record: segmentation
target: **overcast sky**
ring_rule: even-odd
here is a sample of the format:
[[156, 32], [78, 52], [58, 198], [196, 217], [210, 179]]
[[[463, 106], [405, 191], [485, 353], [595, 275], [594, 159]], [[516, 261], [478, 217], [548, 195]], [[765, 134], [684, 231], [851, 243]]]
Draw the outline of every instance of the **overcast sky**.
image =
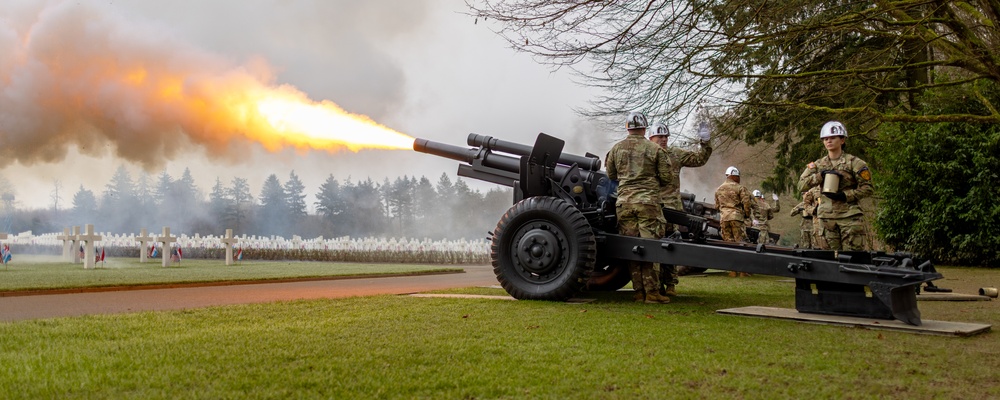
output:
[[[333, 100], [348, 111], [368, 115], [376, 121], [411, 136], [462, 145], [471, 131], [530, 144], [539, 131], [568, 139], [567, 151], [604, 153], [617, 136], [577, 116], [571, 109], [584, 105], [590, 96], [587, 89], [573, 83], [568, 72], [555, 72], [512, 50], [482, 22], [462, 13], [466, 11], [463, 0], [431, 1], [361, 1], [345, 0], [287, 1], [226, 1], [174, 0], [101, 3], [73, 2], [4, 1], [0, 7], [0, 17], [11, 47], [22, 41], [43, 8], [55, 8], [88, 24], [124, 24], [117, 29], [145, 35], [155, 31], [157, 40], [207, 53], [234, 65], [266, 64], [274, 73], [275, 84], [291, 84], [314, 100]], [[248, 178], [256, 196], [266, 175], [274, 172], [283, 183], [292, 169], [305, 181], [310, 207], [318, 187], [330, 173], [341, 180], [396, 178], [401, 175], [426, 176], [435, 182], [443, 171], [454, 177], [457, 163], [410, 151], [306, 152], [287, 151], [274, 154], [252, 146], [236, 161], [214, 157], [203, 146], [177, 141], [175, 151], [162, 151], [163, 165], [147, 172], [154, 176], [165, 170], [175, 178], [190, 166], [202, 191], [208, 192], [218, 176], [227, 186], [233, 177]], [[5, 162], [1, 174], [13, 183], [20, 207], [51, 207], [55, 179], [62, 183], [60, 208], [67, 208], [81, 184], [99, 195], [116, 168], [123, 164], [136, 178], [143, 170], [140, 164], [119, 157], [129, 145], [113, 141], [99, 141], [86, 151], [95, 155], [81, 155], [76, 145], [69, 145], [64, 155], [28, 158]], [[0, 125], [14, 117], [10, 106], [0, 110]], [[26, 149], [6, 148], [4, 155], [12, 151], [26, 153]]]

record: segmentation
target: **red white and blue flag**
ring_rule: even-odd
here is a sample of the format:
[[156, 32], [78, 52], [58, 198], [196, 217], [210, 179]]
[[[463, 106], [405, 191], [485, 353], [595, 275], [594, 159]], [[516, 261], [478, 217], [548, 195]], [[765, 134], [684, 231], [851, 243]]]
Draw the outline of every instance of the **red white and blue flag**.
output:
[[235, 258], [237, 260], [242, 260], [243, 256], [243, 252], [241, 247], [237, 251]]
[[12, 257], [11, 251], [10, 250], [9, 245], [5, 244], [1, 250], [0, 248], [0, 258], [2, 258], [3, 265], [4, 264], [6, 264], [11, 261]]

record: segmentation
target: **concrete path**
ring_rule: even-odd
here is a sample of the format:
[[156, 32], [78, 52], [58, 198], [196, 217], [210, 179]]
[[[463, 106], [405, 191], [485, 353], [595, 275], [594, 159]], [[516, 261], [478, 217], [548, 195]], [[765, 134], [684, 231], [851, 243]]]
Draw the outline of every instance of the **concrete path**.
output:
[[398, 277], [348, 279], [218, 286], [182, 287], [178, 288], [59, 294], [43, 294], [27, 296], [0, 297], [0, 322], [99, 314], [106, 314], [161, 310], [177, 310], [222, 305], [256, 303], [304, 299], [339, 298], [385, 294], [405, 294], [444, 289], [496, 285], [497, 281], [491, 266], [467, 266], [464, 273]]

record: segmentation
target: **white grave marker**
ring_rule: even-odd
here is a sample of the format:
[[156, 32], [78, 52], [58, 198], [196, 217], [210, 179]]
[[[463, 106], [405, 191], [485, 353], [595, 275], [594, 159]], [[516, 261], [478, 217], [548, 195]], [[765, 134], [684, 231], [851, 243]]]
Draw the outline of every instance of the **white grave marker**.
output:
[[77, 263], [81, 262], [80, 254], [79, 249], [81, 240], [79, 239], [80, 233], [80, 226], [72, 226], [72, 232], [73, 240], [72, 245], [73, 263]]
[[225, 252], [225, 265], [231, 265], [234, 263], [233, 256], [233, 245], [238, 243], [238, 239], [232, 236], [232, 229], [226, 229], [226, 233], [225, 238], [221, 239], [221, 242], [224, 243], [226, 249]]
[[163, 227], [161, 236], [156, 237], [155, 241], [162, 244], [162, 266], [167, 267], [169, 263], [171, 250], [172, 245], [170, 245], [178, 239], [170, 235], [170, 227]]
[[95, 268], [95, 251], [94, 246], [95, 242], [102, 240], [101, 236], [94, 233], [92, 224], [87, 224], [85, 232], [77, 236], [78, 240], [86, 243], [84, 249], [84, 269], [90, 269]]
[[73, 258], [71, 254], [74, 237], [70, 233], [70, 228], [64, 228], [63, 234], [56, 237], [63, 242], [61, 258], [65, 261], [72, 261]]
[[140, 232], [140, 236], [134, 239], [140, 242], [140, 263], [145, 263], [147, 260], [148, 249], [147, 248], [147, 243], [152, 242], [153, 238], [148, 233], [146, 228], [142, 228]]

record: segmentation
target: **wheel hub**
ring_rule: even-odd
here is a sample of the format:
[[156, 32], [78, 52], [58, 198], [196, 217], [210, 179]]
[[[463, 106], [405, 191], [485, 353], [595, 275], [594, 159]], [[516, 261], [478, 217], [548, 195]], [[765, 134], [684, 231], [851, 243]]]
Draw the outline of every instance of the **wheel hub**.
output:
[[516, 255], [522, 267], [527, 271], [531, 273], [540, 274], [544, 273], [558, 266], [561, 255], [558, 238], [551, 232], [547, 230], [537, 229], [533, 229], [524, 234], [520, 239], [516, 247]]

